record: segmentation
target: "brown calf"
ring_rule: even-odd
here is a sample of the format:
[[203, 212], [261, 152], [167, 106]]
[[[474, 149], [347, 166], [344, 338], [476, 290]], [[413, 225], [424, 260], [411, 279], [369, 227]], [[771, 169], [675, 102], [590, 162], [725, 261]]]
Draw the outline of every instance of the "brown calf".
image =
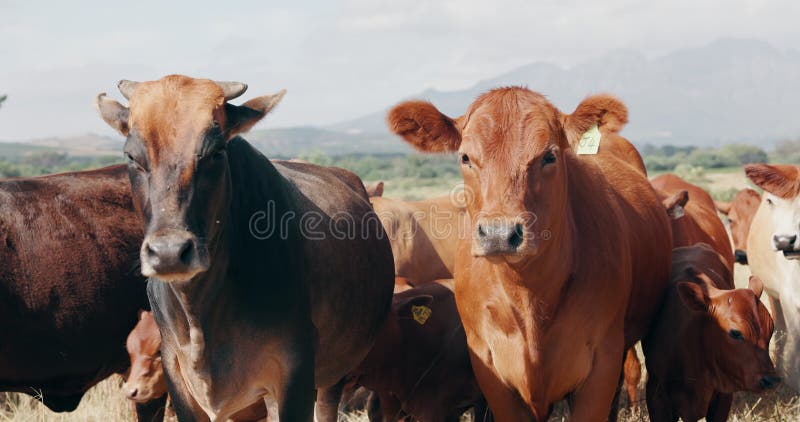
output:
[[643, 343], [649, 377], [647, 385], [647, 402], [651, 421], [675, 421], [679, 417], [688, 422], [696, 421], [704, 416], [709, 421], [727, 421], [733, 393], [740, 390], [761, 391], [774, 387], [779, 381], [769, 354], [769, 344], [773, 331], [773, 320], [759, 298], [764, 287], [757, 277], [750, 277], [750, 288], [734, 290], [732, 276], [725, 258], [708, 245], [702, 243], [693, 246], [674, 249], [671, 280], [663, 307], [650, 335]]

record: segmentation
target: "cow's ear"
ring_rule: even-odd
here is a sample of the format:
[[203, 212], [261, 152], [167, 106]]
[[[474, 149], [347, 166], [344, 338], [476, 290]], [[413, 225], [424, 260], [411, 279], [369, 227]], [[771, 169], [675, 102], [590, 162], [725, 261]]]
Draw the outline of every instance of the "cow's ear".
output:
[[730, 202], [718, 201], [714, 201], [715, 206], [718, 211], [719, 212], [725, 215], [728, 215], [731, 209], [731, 204]]
[[685, 212], [684, 208], [689, 199], [689, 195], [687, 190], [682, 190], [661, 201], [668, 215], [671, 219], [676, 220], [684, 216]]
[[365, 188], [368, 195], [368, 197], [382, 197], [384, 189], [384, 182], [380, 181], [375, 183], [369, 184], [365, 184]]
[[395, 308], [398, 316], [402, 318], [407, 317], [413, 317], [413, 307], [430, 307], [430, 305], [433, 301], [433, 297], [431, 295], [423, 294], [418, 294], [401, 300], [395, 303], [393, 307]]
[[106, 123], [123, 135], [127, 137], [130, 131], [129, 124], [129, 109], [113, 99], [107, 97], [105, 93], [100, 93], [95, 98], [94, 105], [100, 116]]
[[387, 125], [392, 132], [400, 136], [415, 148], [423, 152], [453, 152], [459, 148], [461, 141], [461, 132], [460, 123], [462, 118], [453, 119], [445, 115], [429, 102], [419, 101], [408, 101], [399, 104], [392, 108], [387, 115]]
[[272, 110], [281, 100], [287, 91], [283, 90], [276, 94], [259, 97], [250, 100], [239, 106], [233, 105], [229, 103], [225, 104], [226, 119], [225, 130], [225, 135], [229, 139], [241, 133], [249, 131], [252, 127]]
[[146, 310], [139, 310], [138, 313], [138, 320], [142, 320], [147, 312]]
[[580, 140], [583, 134], [595, 125], [602, 131], [614, 133], [619, 132], [625, 125], [628, 121], [628, 112], [627, 108], [623, 102], [614, 96], [606, 94], [591, 95], [585, 99], [580, 103], [572, 114], [563, 117], [564, 128], [569, 144], [575, 146]]
[[707, 292], [701, 285], [689, 282], [679, 282], [677, 285], [677, 289], [679, 296], [685, 305], [690, 309], [696, 311], [704, 312], [708, 310], [710, 299]]
[[748, 164], [744, 166], [745, 172], [748, 178], [759, 187], [772, 194], [785, 199], [790, 199], [796, 196], [800, 193], [800, 167], [791, 165]]
[[762, 281], [758, 276], [751, 275], [749, 279], [749, 284], [748, 286], [750, 290], [752, 290], [757, 297], [760, 298], [763, 292], [764, 286]]

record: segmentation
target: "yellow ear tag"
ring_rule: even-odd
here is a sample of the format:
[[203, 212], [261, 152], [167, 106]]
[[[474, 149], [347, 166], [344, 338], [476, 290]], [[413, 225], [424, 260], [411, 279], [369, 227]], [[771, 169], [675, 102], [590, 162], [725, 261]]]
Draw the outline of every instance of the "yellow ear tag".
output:
[[420, 306], [412, 305], [411, 309], [413, 317], [413, 319], [421, 325], [424, 325], [431, 315], [432, 311], [430, 307], [424, 306]]
[[580, 140], [577, 150], [577, 155], [593, 155], [598, 153], [601, 136], [598, 126], [595, 124], [588, 130], [583, 134]]

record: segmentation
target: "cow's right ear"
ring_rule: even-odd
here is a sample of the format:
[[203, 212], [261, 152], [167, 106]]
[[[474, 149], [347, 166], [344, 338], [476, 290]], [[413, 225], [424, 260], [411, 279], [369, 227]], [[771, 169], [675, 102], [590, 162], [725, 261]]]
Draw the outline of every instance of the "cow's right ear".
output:
[[105, 122], [124, 136], [128, 136], [130, 130], [129, 127], [129, 109], [113, 99], [107, 97], [105, 93], [101, 93], [96, 96], [94, 104], [100, 116]]
[[685, 206], [689, 199], [688, 190], [682, 190], [661, 201], [669, 217], [674, 220], [677, 220], [685, 215]]
[[703, 312], [707, 311], [710, 301], [708, 294], [701, 285], [689, 282], [678, 282], [677, 287], [678, 295], [686, 306], [690, 309], [696, 311]]
[[375, 183], [369, 184], [365, 184], [365, 187], [368, 197], [382, 197], [384, 189], [384, 181], [380, 181]]
[[744, 166], [745, 173], [750, 180], [759, 187], [772, 194], [784, 199], [790, 199], [800, 194], [800, 167], [792, 165], [749, 164]]
[[392, 108], [387, 115], [387, 125], [392, 132], [400, 136], [415, 148], [423, 152], [435, 153], [440, 152], [453, 152], [459, 149], [461, 141], [460, 118], [453, 119], [445, 115], [429, 102], [421, 101], [408, 101], [399, 104]]
[[719, 212], [725, 215], [728, 215], [731, 209], [731, 203], [729, 202], [718, 201], [714, 201], [715, 206], [718, 211]]

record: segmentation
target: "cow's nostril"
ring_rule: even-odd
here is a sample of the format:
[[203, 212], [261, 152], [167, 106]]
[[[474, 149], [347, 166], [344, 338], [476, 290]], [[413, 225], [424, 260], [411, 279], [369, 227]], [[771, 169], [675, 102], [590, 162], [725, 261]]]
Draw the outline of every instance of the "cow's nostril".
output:
[[130, 398], [134, 398], [136, 397], [138, 393], [138, 389], [136, 388], [134, 388], [130, 390], [128, 394]]
[[482, 238], [486, 237], [486, 233], [483, 228], [483, 226], [479, 224], [477, 228], [478, 234], [478, 236]]
[[516, 248], [522, 244], [524, 237], [523, 229], [521, 224], [516, 224], [513, 231], [510, 236], [508, 241], [510, 246]]
[[157, 251], [152, 247], [150, 243], [145, 244], [145, 250], [147, 257], [152, 259], [157, 257]]
[[179, 251], [179, 258], [182, 263], [187, 266], [191, 263], [193, 255], [193, 243], [190, 241], [186, 241], [181, 247]]

